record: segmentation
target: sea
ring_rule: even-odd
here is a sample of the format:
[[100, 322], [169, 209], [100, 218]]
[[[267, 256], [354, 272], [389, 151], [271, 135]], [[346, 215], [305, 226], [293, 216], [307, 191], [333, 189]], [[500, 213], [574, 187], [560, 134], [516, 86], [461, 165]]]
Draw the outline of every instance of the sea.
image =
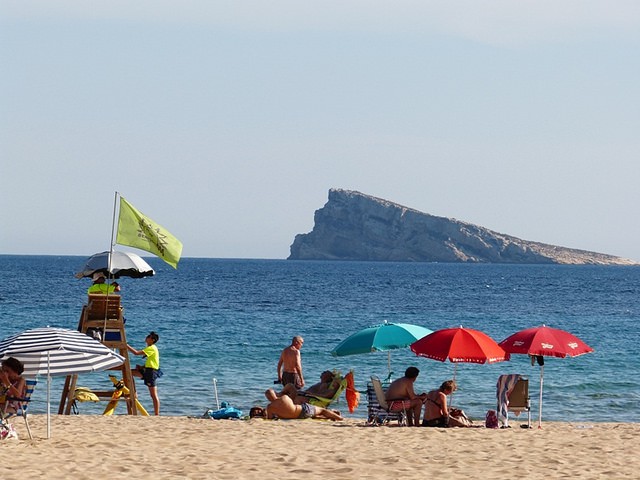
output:
[[[454, 375], [459, 386], [452, 403], [465, 410], [471, 418], [483, 419], [487, 410], [496, 408], [496, 381], [500, 374], [517, 373], [529, 377], [533, 421], [539, 420], [541, 368], [531, 364], [527, 355], [513, 355], [509, 361], [492, 364], [454, 364], [415, 356], [409, 348], [340, 357], [331, 356], [331, 350], [345, 338], [362, 328], [387, 322], [417, 324], [432, 330], [461, 326], [481, 330], [498, 342], [521, 329], [544, 325], [569, 331], [592, 347], [595, 352], [575, 358], [545, 358], [542, 398], [542, 420], [581, 422], [640, 422], [640, 267], [602, 266], [460, 264], [182, 258], [176, 270], [155, 257], [144, 258], [156, 269], [155, 277], [119, 279], [126, 320], [126, 333], [129, 343], [140, 349], [149, 330], [158, 331], [163, 375], [158, 384], [162, 415], [198, 416], [225, 403], [246, 412], [254, 405], [265, 405], [264, 391], [274, 386], [278, 356], [296, 334], [305, 339], [301, 354], [306, 384], [315, 383], [323, 370], [354, 371], [356, 388], [363, 393], [357, 411], [349, 414], [344, 399], [336, 406], [349, 418], [367, 418], [367, 383], [372, 375], [387, 378], [389, 355], [392, 379], [402, 376], [408, 366], [417, 366], [421, 372], [414, 387], [418, 393], [436, 388]], [[0, 339], [30, 328], [49, 326], [76, 329], [90, 280], [74, 278], [87, 258], [82, 256], [28, 256], [0, 255]], [[79, 385], [99, 390], [112, 387], [106, 371], [79, 376]], [[30, 408], [32, 413], [46, 413], [46, 378], [41, 377]], [[56, 414], [65, 377], [51, 379], [50, 410]], [[78, 414], [102, 414], [104, 403], [78, 403]], [[153, 410], [145, 385], [137, 383], [139, 399], [148, 410]], [[116, 414], [127, 414], [124, 403], [116, 408]]]

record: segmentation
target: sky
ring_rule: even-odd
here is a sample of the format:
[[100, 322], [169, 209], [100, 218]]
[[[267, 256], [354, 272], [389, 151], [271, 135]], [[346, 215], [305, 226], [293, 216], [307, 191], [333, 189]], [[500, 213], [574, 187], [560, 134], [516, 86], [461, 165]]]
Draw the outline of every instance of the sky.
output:
[[183, 242], [183, 257], [286, 259], [295, 235], [312, 231], [314, 212], [325, 204], [330, 187], [355, 190], [435, 215], [454, 218], [527, 240], [611, 254], [640, 261], [640, 107], [640, 2], [571, 0], [366, 1], [120, 0], [100, 1], [0, 0], [0, 254], [88, 255], [110, 248], [116, 192]]

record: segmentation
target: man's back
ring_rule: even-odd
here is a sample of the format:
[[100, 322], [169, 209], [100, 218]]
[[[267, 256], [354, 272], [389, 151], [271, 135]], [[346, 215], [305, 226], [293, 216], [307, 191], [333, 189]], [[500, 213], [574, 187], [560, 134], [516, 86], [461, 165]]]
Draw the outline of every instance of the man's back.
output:
[[298, 417], [301, 411], [301, 407], [299, 405], [295, 405], [292, 400], [288, 395], [284, 395], [273, 399], [267, 407], [268, 418], [273, 418], [274, 415], [280, 418], [289, 419], [299, 418]]
[[392, 382], [389, 387], [384, 397], [388, 400], [410, 399], [416, 396], [413, 389], [413, 381], [406, 377], [402, 377]]

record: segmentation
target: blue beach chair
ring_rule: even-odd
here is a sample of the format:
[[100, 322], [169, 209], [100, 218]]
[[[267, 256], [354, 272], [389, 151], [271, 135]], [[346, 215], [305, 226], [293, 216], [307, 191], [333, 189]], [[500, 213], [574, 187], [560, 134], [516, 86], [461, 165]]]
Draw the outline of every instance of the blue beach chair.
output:
[[29, 403], [34, 390], [37, 384], [37, 380], [34, 378], [26, 378], [26, 390], [24, 398], [18, 398], [8, 397], [7, 400], [13, 400], [19, 402], [19, 408], [16, 413], [3, 414], [2, 422], [5, 422], [14, 416], [22, 416], [24, 419], [28, 434], [30, 439], [33, 439], [28, 420], [28, 409]]

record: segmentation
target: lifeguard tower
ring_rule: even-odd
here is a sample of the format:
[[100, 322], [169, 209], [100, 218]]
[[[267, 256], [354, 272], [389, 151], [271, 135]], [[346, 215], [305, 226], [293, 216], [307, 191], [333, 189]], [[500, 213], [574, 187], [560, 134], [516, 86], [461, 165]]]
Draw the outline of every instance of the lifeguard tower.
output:
[[[137, 401], [135, 383], [132, 374], [127, 346], [124, 315], [120, 295], [114, 294], [89, 294], [87, 303], [83, 307], [79, 321], [78, 330], [97, 339], [106, 346], [116, 350], [125, 360], [122, 365], [112, 370], [121, 370], [121, 380], [117, 382], [113, 381], [115, 390], [92, 392], [101, 400], [109, 400], [110, 403], [104, 414], [112, 414], [119, 399], [125, 400], [128, 415], [148, 414]], [[63, 389], [58, 414], [70, 415], [72, 408], [77, 382], [77, 375], [67, 375]]]

